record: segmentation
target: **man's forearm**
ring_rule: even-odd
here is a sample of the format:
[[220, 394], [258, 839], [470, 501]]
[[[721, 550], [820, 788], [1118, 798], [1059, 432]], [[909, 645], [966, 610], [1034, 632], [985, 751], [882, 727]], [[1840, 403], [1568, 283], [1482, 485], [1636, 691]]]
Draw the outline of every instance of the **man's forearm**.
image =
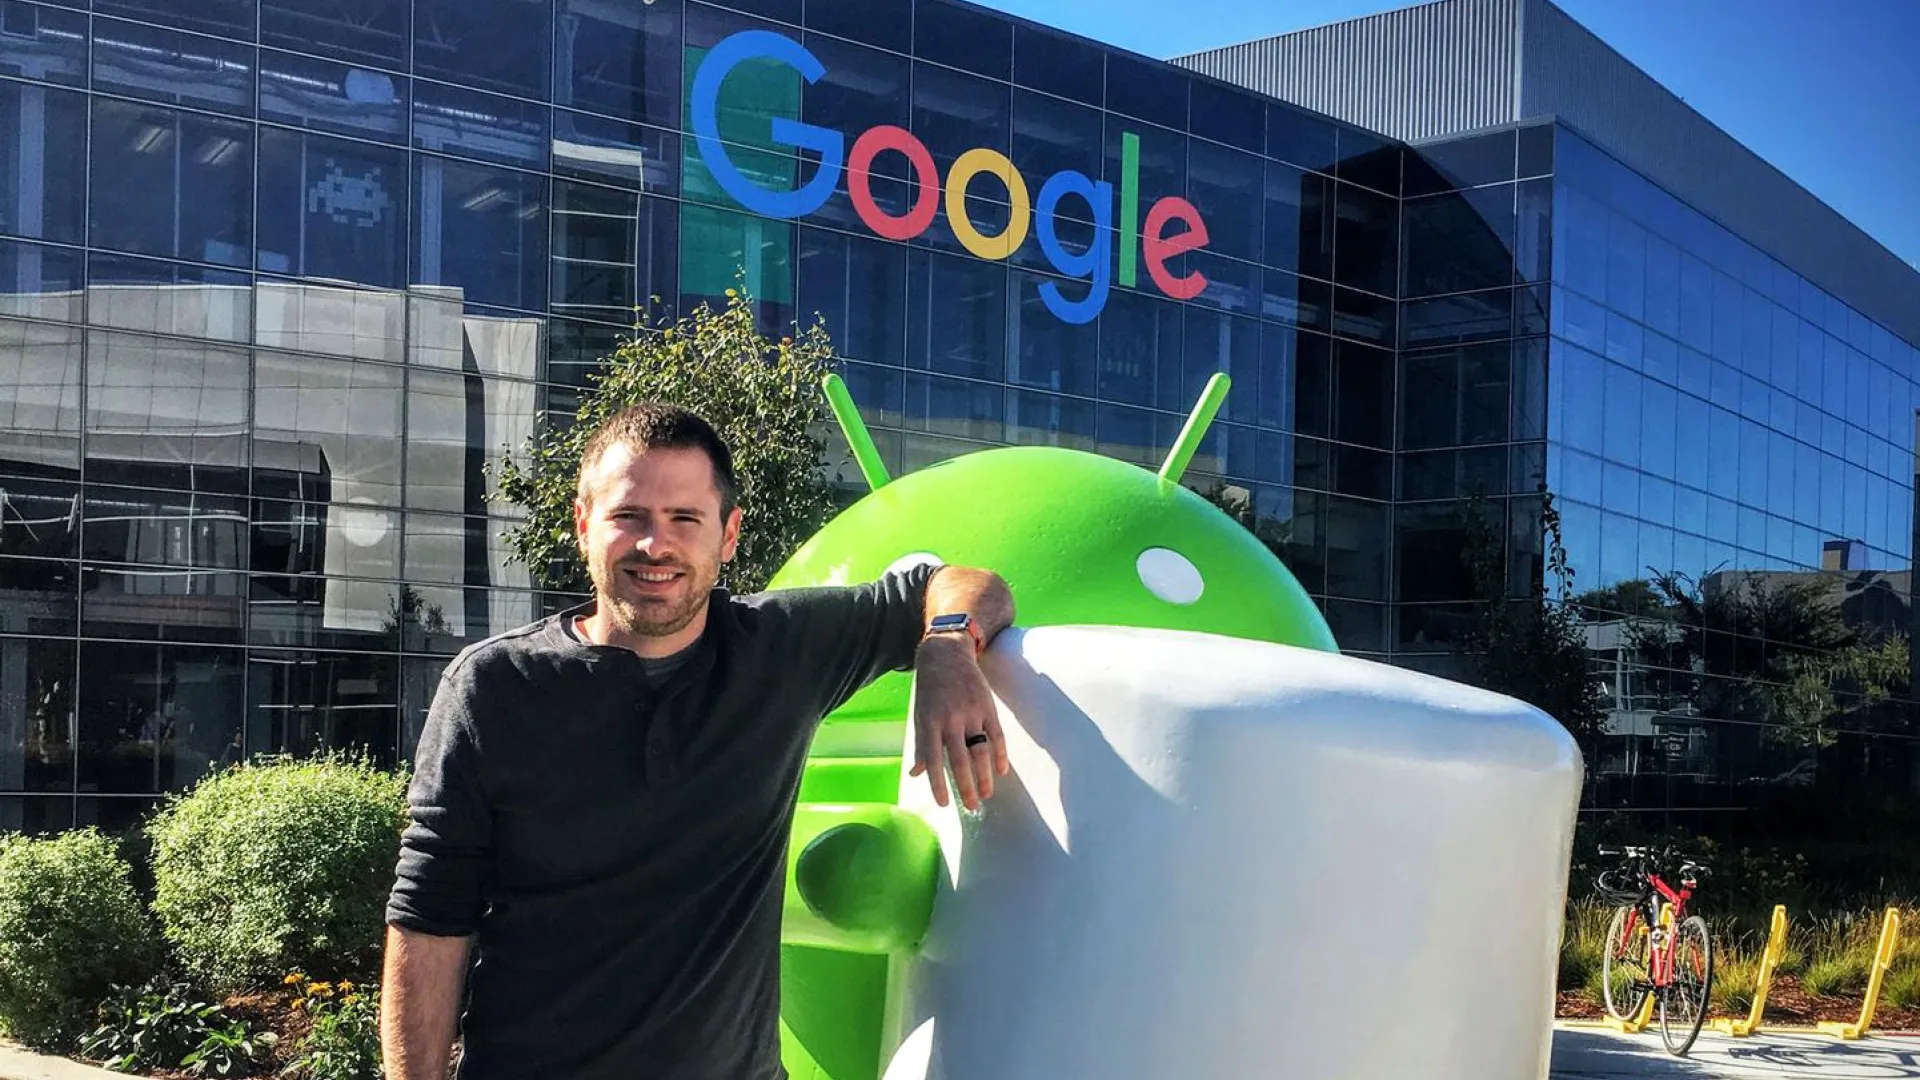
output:
[[469, 938], [439, 937], [388, 926], [383, 977], [381, 1027], [384, 1069], [387, 1080], [445, 1080], [464, 982]]
[[933, 575], [928, 584], [925, 605], [927, 622], [940, 614], [968, 613], [978, 628], [984, 641], [991, 642], [998, 633], [1011, 625], [1015, 617], [1014, 601], [1010, 590], [1002, 578], [991, 571], [959, 566], [943, 566]]

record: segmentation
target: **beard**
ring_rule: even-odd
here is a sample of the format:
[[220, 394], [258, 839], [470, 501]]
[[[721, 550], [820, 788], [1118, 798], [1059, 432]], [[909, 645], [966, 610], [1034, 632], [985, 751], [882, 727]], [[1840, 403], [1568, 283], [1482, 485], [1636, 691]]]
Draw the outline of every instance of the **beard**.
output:
[[[636, 558], [626, 558], [613, 563], [590, 565], [590, 573], [600, 606], [616, 629], [624, 634], [639, 637], [661, 637], [679, 632], [700, 615], [708, 603], [710, 590], [717, 580], [717, 572], [702, 573], [699, 567], [680, 562], [660, 562]], [[658, 592], [640, 590], [628, 572], [673, 571], [681, 575], [672, 581], [671, 586]]]

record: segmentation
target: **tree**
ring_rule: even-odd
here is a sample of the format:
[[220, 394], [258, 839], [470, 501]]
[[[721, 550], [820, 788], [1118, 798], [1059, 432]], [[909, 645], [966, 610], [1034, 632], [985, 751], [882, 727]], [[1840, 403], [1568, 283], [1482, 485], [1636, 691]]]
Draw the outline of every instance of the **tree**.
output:
[[1465, 539], [1461, 555], [1468, 569], [1475, 599], [1474, 614], [1461, 643], [1480, 684], [1485, 688], [1522, 700], [1555, 717], [1591, 757], [1608, 721], [1603, 688], [1595, 676], [1583, 624], [1574, 607], [1563, 601], [1571, 589], [1574, 576], [1563, 548], [1558, 517], [1550, 494], [1543, 493], [1542, 524], [1547, 547], [1545, 573], [1555, 581], [1557, 598], [1547, 596], [1544, 580], [1527, 582], [1527, 595], [1510, 599], [1503, 537], [1489, 521], [1484, 498], [1475, 493], [1460, 501], [1459, 520]]
[[752, 302], [742, 289], [728, 289], [726, 305], [717, 311], [706, 305], [676, 322], [642, 323], [616, 350], [582, 396], [577, 413], [570, 418], [544, 413], [520, 455], [506, 454], [497, 472], [495, 500], [526, 508], [528, 517], [506, 534], [512, 557], [527, 566], [546, 588], [587, 593], [592, 587], [579, 553], [572, 514], [581, 450], [598, 423], [625, 407], [650, 400], [689, 408], [710, 422], [732, 450], [744, 520], [736, 558], [724, 572], [727, 585], [740, 594], [758, 590], [837, 507], [821, 434], [832, 421], [820, 383], [836, 363], [829, 336], [819, 323], [798, 334], [775, 339], [759, 331]]

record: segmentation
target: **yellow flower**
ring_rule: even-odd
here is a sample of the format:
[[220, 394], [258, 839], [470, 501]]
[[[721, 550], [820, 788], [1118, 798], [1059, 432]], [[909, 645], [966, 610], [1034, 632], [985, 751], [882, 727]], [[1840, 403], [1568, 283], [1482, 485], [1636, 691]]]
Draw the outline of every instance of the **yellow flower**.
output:
[[341, 980], [338, 984], [338, 990], [344, 994], [353, 992], [354, 984], [347, 980]]
[[302, 998], [295, 998], [291, 1003], [291, 1008], [298, 1010], [303, 1010], [307, 999]]
[[343, 1005], [352, 1005], [357, 1003], [360, 999], [360, 995], [349, 993], [342, 998]]
[[323, 997], [331, 995], [332, 987], [329, 983], [323, 982], [317, 982], [309, 985], [307, 989], [309, 996]]
[[298, 985], [304, 979], [301, 974], [296, 972], [288, 975], [283, 980], [283, 985], [290, 986]]

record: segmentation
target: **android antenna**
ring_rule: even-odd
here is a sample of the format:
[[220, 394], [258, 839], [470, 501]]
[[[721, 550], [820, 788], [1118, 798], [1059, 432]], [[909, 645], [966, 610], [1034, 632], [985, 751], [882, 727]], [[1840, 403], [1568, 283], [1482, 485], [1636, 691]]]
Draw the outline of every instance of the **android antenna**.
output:
[[877, 491], [890, 480], [873, 439], [864, 424], [843, 379], [836, 373], [830, 373], [823, 379], [823, 387], [834, 415], [862, 473], [871, 490]]
[[1214, 374], [1207, 383], [1198, 402], [1186, 422], [1159, 473], [1161, 478], [1170, 482], [1178, 482], [1191, 461], [1230, 388], [1231, 380], [1224, 372]]

